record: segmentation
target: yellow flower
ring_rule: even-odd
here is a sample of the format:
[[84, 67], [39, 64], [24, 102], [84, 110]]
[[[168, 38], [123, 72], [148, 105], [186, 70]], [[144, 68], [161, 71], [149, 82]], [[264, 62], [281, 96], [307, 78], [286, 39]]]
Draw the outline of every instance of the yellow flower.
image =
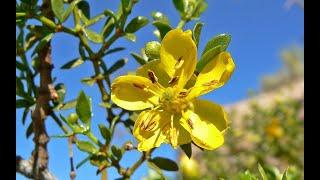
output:
[[283, 135], [284, 134], [283, 129], [280, 124], [280, 122], [278, 118], [273, 118], [270, 124], [267, 125], [265, 129], [266, 132], [269, 137], [277, 138], [281, 138]]
[[197, 97], [222, 86], [227, 82], [235, 68], [233, 60], [228, 52], [222, 52], [206, 65], [197, 77], [193, 74], [197, 63], [197, 49], [192, 37], [192, 32], [189, 30], [184, 32], [180, 29], [175, 29], [168, 32], [162, 41], [160, 51], [160, 59], [151, 61], [137, 69], [136, 75], [127, 75], [116, 78], [112, 84], [112, 89], [111, 98], [114, 103], [123, 108], [132, 111], [144, 110], [140, 114], [136, 120], [134, 127], [133, 134], [139, 142], [138, 147], [139, 151], [146, 151], [159, 146], [163, 143], [169, 143], [175, 148], [180, 145], [192, 142], [205, 149], [212, 150], [222, 145], [224, 141], [223, 133], [228, 125], [226, 114], [220, 105], [204, 100], [200, 100], [195, 97]]

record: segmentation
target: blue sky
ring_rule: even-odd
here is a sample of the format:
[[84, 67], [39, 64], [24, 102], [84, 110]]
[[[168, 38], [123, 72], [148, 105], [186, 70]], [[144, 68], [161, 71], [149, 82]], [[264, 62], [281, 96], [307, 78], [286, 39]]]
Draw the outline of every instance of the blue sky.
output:
[[[200, 54], [206, 43], [210, 38], [221, 33], [228, 33], [232, 35], [232, 40], [227, 51], [231, 52], [236, 65], [236, 69], [230, 81], [223, 87], [202, 97], [222, 104], [228, 104], [246, 98], [248, 89], [259, 90], [259, 81], [264, 75], [276, 72], [281, 66], [279, 55], [280, 50], [294, 43], [303, 44], [304, 24], [304, 17], [303, 12], [297, 5], [288, 10], [284, 6], [285, 0], [208, 0], [209, 7], [202, 16], [200, 20], [205, 23], [201, 35], [199, 53]], [[92, 64], [87, 62], [77, 68], [67, 71], [58, 69], [66, 62], [78, 56], [78, 40], [62, 33], [55, 35], [52, 41], [53, 51], [53, 61], [56, 67], [53, 71], [53, 76], [57, 76], [57, 82], [64, 82], [67, 89], [66, 99], [71, 100], [75, 98], [80, 90], [84, 90], [86, 94], [92, 97], [94, 114], [92, 122], [92, 128], [95, 135], [101, 138], [97, 127], [98, 123], [105, 123], [105, 111], [99, 106], [100, 96], [97, 86], [89, 87], [80, 83], [79, 77], [87, 77], [93, 75], [93, 69]], [[139, 52], [146, 42], [157, 39], [152, 32], [155, 28], [150, 24], [136, 33], [138, 42], [132, 43], [123, 38], [114, 43], [113, 47], [124, 46], [127, 50], [106, 57], [105, 62], [110, 65], [120, 58], [125, 57], [129, 59], [127, 65], [113, 76], [114, 77], [136, 69], [138, 65], [130, 55], [130, 51]], [[67, 139], [51, 139], [48, 147], [50, 155], [49, 165], [52, 172], [60, 179], [69, 179], [69, 164], [67, 144]], [[176, 26], [179, 20], [179, 16], [170, 0], [141, 0], [134, 9], [129, 19], [139, 15], [146, 16], [151, 19], [151, 12], [160, 11], [168, 16], [172, 25]], [[16, 138], [16, 153], [25, 158], [29, 157], [34, 146], [31, 138], [26, 140], [25, 131], [30, 121], [29, 117], [25, 126], [20, 122], [22, 112], [17, 109]], [[119, 1], [101, 0], [103, 1], [91, 1], [91, 16], [101, 13], [106, 8], [116, 11]], [[77, 179], [81, 180], [90, 179], [100, 179], [95, 174], [96, 169], [87, 163], [77, 171]], [[119, 126], [116, 130], [118, 132], [113, 144], [120, 145], [129, 140], [136, 142], [123, 127]], [[162, 156], [175, 159], [178, 152], [173, 150], [169, 145], [163, 145], [153, 153], [157, 156]], [[131, 165], [138, 158], [139, 152], [128, 152], [120, 163], [126, 167]], [[51, 119], [46, 120], [49, 136], [63, 133]], [[138, 179], [147, 174], [147, 167], [144, 163], [135, 173], [132, 179]], [[76, 164], [87, 155], [74, 148], [74, 159]], [[118, 174], [113, 167], [108, 172], [110, 179], [118, 178]], [[93, 27], [93, 30], [101, 30], [102, 21]], [[65, 24], [72, 27], [72, 17]], [[192, 28], [194, 23], [189, 23], [185, 29]], [[25, 179], [20, 175], [16, 175], [17, 179]], [[73, 110], [61, 113], [67, 115]], [[171, 177], [175, 173], [166, 173]]]

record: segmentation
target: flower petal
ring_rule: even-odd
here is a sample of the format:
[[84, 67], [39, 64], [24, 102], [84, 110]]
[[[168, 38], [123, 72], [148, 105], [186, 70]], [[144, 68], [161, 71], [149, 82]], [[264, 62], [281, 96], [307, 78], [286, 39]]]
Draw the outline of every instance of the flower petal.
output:
[[111, 98], [113, 102], [124, 109], [133, 111], [136, 110], [141, 110], [152, 107], [158, 103], [159, 98], [156, 94], [161, 90], [148, 79], [144, 77], [132, 75], [127, 75], [125, 76], [120, 76], [114, 80], [111, 86], [112, 90], [111, 94]]
[[168, 32], [163, 39], [161, 44], [160, 53], [161, 66], [168, 74], [172, 78], [178, 78], [176, 83], [178, 86], [183, 88], [192, 75], [195, 69], [197, 61], [197, 49], [195, 44], [192, 38], [192, 34], [188, 31], [184, 32], [180, 29], [175, 29]]
[[228, 128], [229, 124], [229, 123], [226, 112], [224, 111], [223, 107], [217, 104], [210, 101], [206, 100], [195, 99], [193, 102], [194, 110], [193, 110], [195, 114], [197, 114], [201, 119], [212, 123], [216, 126], [218, 130], [222, 132], [226, 130]]
[[170, 77], [165, 70], [162, 69], [160, 65], [160, 60], [153, 60], [142, 66], [137, 69], [136, 75], [141, 76], [148, 78], [149, 78], [148, 71], [150, 71], [154, 72], [154, 73], [158, 79], [158, 82], [164, 87], [168, 87], [169, 85], [168, 81], [169, 82], [171, 78]]
[[161, 112], [154, 110], [147, 110], [149, 111], [145, 111], [141, 112], [136, 121], [134, 126], [133, 133], [133, 134], [137, 139], [139, 141], [138, 148], [139, 151], [147, 151], [155, 147], [159, 147], [166, 139], [166, 137], [163, 132], [162, 129], [169, 121], [170, 116], [169, 114], [165, 112]]
[[230, 78], [235, 68], [235, 65], [231, 56], [228, 52], [221, 52], [220, 54], [216, 56], [213, 60], [208, 63], [200, 73], [198, 76], [194, 87], [191, 88], [189, 95], [189, 99], [202, 95], [220, 87], [224, 85]]
[[180, 116], [171, 116], [171, 122], [164, 126], [163, 131], [167, 137], [167, 142], [171, 144], [175, 150], [179, 145], [190, 143], [191, 141], [191, 137], [189, 132], [180, 124], [179, 119], [182, 117]]
[[180, 122], [183, 127], [191, 134], [192, 141], [199, 146], [205, 149], [210, 150], [216, 149], [224, 143], [224, 139], [223, 135], [215, 125], [211, 122], [204, 119], [203, 119], [191, 110], [188, 110], [188, 111], [184, 113], [183, 118], [180, 119]]

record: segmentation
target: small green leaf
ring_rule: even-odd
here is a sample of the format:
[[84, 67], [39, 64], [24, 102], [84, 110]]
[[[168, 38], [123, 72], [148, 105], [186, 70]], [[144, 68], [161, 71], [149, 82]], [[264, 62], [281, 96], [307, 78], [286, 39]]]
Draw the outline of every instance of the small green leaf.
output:
[[201, 31], [204, 24], [202, 23], [196, 23], [195, 27], [194, 25], [193, 34], [193, 38], [195, 42], [197, 47], [198, 47], [199, 44]]
[[177, 10], [182, 14], [185, 12], [186, 7], [187, 3], [186, 0], [173, 0], [174, 5]]
[[97, 15], [91, 19], [86, 22], [84, 26], [87, 27], [92, 25], [96, 23], [100, 20], [104, 18], [105, 16], [105, 14], [103, 13], [99, 13], [101, 14]]
[[79, 66], [85, 62], [82, 58], [76, 58], [68, 62], [62, 66], [61, 65], [61, 69], [71, 69]]
[[115, 21], [112, 17], [108, 17], [106, 21], [102, 31], [103, 38], [107, 38], [111, 33], [113, 30], [115, 26]]
[[42, 38], [35, 48], [31, 55], [32, 58], [35, 54], [36, 53], [40, 51], [52, 38], [53, 37], [53, 33], [51, 33], [47, 34], [44, 38]]
[[197, 18], [207, 9], [208, 5], [205, 1], [199, 1], [197, 4], [197, 6], [193, 12], [192, 16], [193, 18]]
[[74, 100], [67, 102], [63, 104], [63, 106], [59, 109], [62, 110], [66, 110], [71, 109], [75, 107], [76, 107], [77, 101], [78, 100]]
[[130, 0], [121, 0], [122, 13], [123, 11], [125, 15], [126, 14], [130, 13], [132, 5], [132, 1]]
[[21, 80], [21, 78], [17, 77], [16, 78], [16, 95], [21, 96], [19, 97], [24, 97], [26, 93], [25, 94], [24, 87], [24, 86]]
[[166, 24], [170, 25], [170, 23], [168, 17], [163, 14], [164, 13], [158, 12], [152, 12], [152, 16], [154, 21], [159, 21]]
[[131, 33], [125, 33], [125, 36], [124, 37], [129, 40], [133, 42], [136, 42], [136, 38], [135, 34]]
[[19, 99], [17, 100], [16, 101], [16, 107], [17, 109], [20, 108], [24, 108], [29, 107], [33, 104], [30, 104], [30, 102], [24, 99]]
[[173, 29], [172, 28], [171, 26], [160, 21], [154, 21], [152, 24], [159, 30], [161, 39], [163, 39], [167, 32], [168, 32]]
[[126, 59], [121, 59], [119, 60], [115, 63], [109, 68], [107, 73], [110, 74], [114, 73], [116, 71], [124, 66], [128, 61], [128, 59], [124, 58]]
[[93, 86], [96, 82], [96, 79], [89, 77], [81, 79], [81, 83], [83, 83], [89, 86]]
[[144, 65], [147, 61], [147, 60], [143, 58], [143, 57], [136, 53], [132, 52], [130, 53], [139, 64]]
[[52, 12], [53, 10], [53, 12], [60, 22], [63, 22], [64, 8], [64, 4], [63, 0], [51, 0]]
[[92, 156], [93, 155], [90, 155], [81, 161], [76, 165], [76, 169], [77, 169], [82, 166], [82, 165], [88, 161], [89, 161]]
[[154, 159], [153, 157], [150, 161], [154, 163], [155, 165], [161, 169], [169, 171], [178, 171], [178, 169], [179, 169], [177, 164], [172, 160], [166, 158], [160, 157], [155, 157]]
[[145, 46], [145, 53], [149, 60], [158, 59], [160, 58], [160, 50], [161, 44], [159, 42], [155, 41], [152, 41], [148, 42]]
[[113, 154], [117, 159], [118, 160], [120, 160], [122, 158], [123, 152], [120, 148], [117, 148], [117, 147], [113, 145], [111, 148], [111, 150]]
[[49, 137], [51, 138], [65, 138], [69, 137], [73, 135], [73, 132], [69, 132], [68, 134], [57, 135], [53, 135]]
[[288, 169], [290, 168], [286, 168], [282, 176], [281, 180], [288, 180]]
[[26, 135], [27, 139], [33, 134], [33, 124], [31, 121], [26, 131]]
[[109, 129], [105, 126], [102, 124], [97, 125], [99, 126], [99, 129], [101, 134], [106, 141], [106, 143], [107, 145], [110, 141], [111, 137], [111, 133]]
[[264, 170], [260, 164], [258, 164], [258, 169], [260, 174], [262, 178], [262, 180], [268, 180], [267, 176]]
[[116, 48], [110, 49], [107, 51], [106, 52], [104, 55], [106, 55], [110, 54], [124, 50], [126, 49], [123, 47], [118, 47]]
[[78, 140], [77, 142], [76, 140], [76, 144], [79, 149], [79, 150], [93, 154], [99, 153], [98, 152], [98, 150], [91, 142], [87, 141], [82, 141]]
[[201, 71], [205, 66], [207, 64], [216, 56], [220, 53], [222, 52], [221, 46], [219, 45], [207, 51], [200, 59], [197, 64], [196, 69], [198, 72], [202, 72]]
[[147, 18], [143, 16], [138, 16], [136, 17], [130, 21], [128, 25], [126, 26], [125, 31], [127, 33], [133, 33], [137, 31], [143, 27], [143, 26], [147, 25], [149, 21], [148, 18]]
[[68, 6], [66, 10], [63, 14], [62, 21], [60, 22], [64, 22], [66, 19], [67, 21], [67, 19], [70, 15], [74, 8], [80, 1], [81, 0], [73, 0], [75, 1], [71, 1], [73, 2]]
[[192, 154], [192, 150], [191, 143], [186, 144], [180, 145], [180, 146], [183, 151], [187, 156], [189, 159], [191, 158]]
[[208, 51], [218, 46], [221, 46], [221, 51], [225, 51], [229, 44], [231, 40], [231, 35], [227, 34], [221, 34], [217, 36], [216, 36], [210, 40], [208, 42], [205, 47], [204, 51], [202, 52], [202, 56]]
[[90, 16], [90, 6], [88, 2], [84, 0], [80, 1], [77, 5], [78, 6], [80, 19], [85, 23], [87, 23], [88, 20], [89, 22]]
[[26, 71], [26, 69], [27, 69], [25, 65], [20, 62], [16, 60], [16, 68], [17, 68], [21, 71]]
[[108, 9], [104, 11], [104, 13], [105, 15], [110, 17], [113, 18], [114, 22], [117, 24], [118, 19], [117, 18], [113, 11], [112, 11]]
[[90, 159], [90, 163], [95, 166], [99, 167], [104, 166], [109, 166], [110, 164], [108, 161], [106, 156], [104, 155], [100, 155], [100, 154], [98, 155], [93, 155]]
[[81, 91], [77, 99], [76, 110], [77, 113], [81, 121], [86, 124], [90, 123], [90, 120], [92, 116], [92, 112], [91, 101], [89, 97], [87, 97], [83, 91]]
[[84, 30], [83, 28], [84, 33], [89, 40], [95, 43], [99, 43], [98, 44], [103, 42], [103, 37], [99, 34], [89, 29], [84, 28]]
[[30, 110], [29, 108], [25, 108], [25, 109], [22, 116], [22, 124], [24, 125], [28, 114]]

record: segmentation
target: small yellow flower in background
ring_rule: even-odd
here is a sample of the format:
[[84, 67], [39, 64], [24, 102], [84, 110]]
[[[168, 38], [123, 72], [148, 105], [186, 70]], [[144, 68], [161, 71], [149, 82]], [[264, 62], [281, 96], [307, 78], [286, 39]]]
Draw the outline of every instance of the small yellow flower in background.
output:
[[269, 137], [278, 138], [282, 137], [284, 133], [283, 130], [283, 129], [280, 124], [280, 122], [278, 118], [273, 118], [275, 119], [272, 119], [271, 123], [267, 125], [265, 131], [266, 129], [266, 132]]
[[168, 32], [162, 41], [160, 51], [160, 59], [151, 61], [137, 69], [136, 75], [127, 75], [116, 78], [112, 84], [112, 90], [111, 97], [113, 102], [122, 108], [132, 111], [138, 111], [143, 110], [137, 118], [134, 126], [133, 133], [139, 142], [137, 150], [146, 151], [159, 146], [163, 143], [169, 143], [175, 148], [180, 145], [192, 142], [205, 149], [212, 150], [222, 145], [224, 141], [223, 133], [226, 129], [228, 125], [226, 114], [221, 106], [206, 100], [197, 99], [197, 97], [207, 93], [224, 85], [229, 79], [234, 70], [235, 65], [229, 53], [227, 52], [222, 52], [206, 65], [196, 78], [194, 72], [197, 62], [197, 49], [192, 37], [192, 32], [189, 30], [184, 32], [180, 29], [175, 29]]

